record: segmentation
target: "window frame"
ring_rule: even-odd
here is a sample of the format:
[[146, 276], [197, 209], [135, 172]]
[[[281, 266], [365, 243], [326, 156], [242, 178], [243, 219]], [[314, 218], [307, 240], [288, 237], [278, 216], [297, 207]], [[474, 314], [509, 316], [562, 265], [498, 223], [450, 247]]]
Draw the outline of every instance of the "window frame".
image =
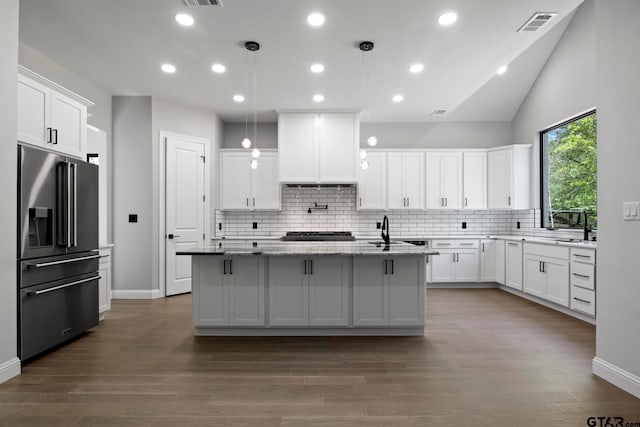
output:
[[[547, 229], [545, 222], [546, 211], [545, 210], [545, 185], [544, 181], [545, 173], [544, 175], [545, 166], [544, 134], [589, 116], [595, 114], [597, 118], [597, 110], [595, 107], [571, 117], [551, 126], [539, 131], [539, 193], [540, 211], [541, 213], [539, 226], [544, 229]], [[558, 230], [567, 230], [570, 228], [562, 228]]]

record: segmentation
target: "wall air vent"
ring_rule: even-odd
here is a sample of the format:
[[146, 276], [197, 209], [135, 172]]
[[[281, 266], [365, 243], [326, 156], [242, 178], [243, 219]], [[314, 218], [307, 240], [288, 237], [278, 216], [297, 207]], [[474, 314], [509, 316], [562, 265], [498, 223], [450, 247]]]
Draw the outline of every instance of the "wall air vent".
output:
[[221, 0], [183, 0], [186, 6], [189, 7], [211, 6], [216, 6], [220, 7], [223, 6]]
[[553, 12], [535, 12], [533, 16], [526, 21], [516, 32], [531, 32], [536, 31], [539, 29], [559, 13]]
[[448, 110], [440, 109], [436, 109], [429, 115], [434, 116], [440, 116], [444, 115], [447, 111]]

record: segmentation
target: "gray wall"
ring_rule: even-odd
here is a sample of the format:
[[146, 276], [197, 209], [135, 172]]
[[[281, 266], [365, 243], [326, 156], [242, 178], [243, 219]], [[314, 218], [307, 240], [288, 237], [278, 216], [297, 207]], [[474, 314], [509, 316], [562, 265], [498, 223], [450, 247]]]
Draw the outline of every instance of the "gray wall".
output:
[[596, 105], [595, 89], [596, 85], [595, 21], [594, 0], [587, 0], [580, 5], [524, 101], [521, 105], [512, 122], [513, 136], [513, 143], [526, 144], [533, 144], [532, 184], [533, 182], [532, 201], [534, 207], [539, 207], [539, 139], [539, 132], [549, 126], [592, 108]]
[[[253, 126], [250, 122], [248, 125], [247, 132], [245, 132], [245, 123], [229, 123], [225, 122], [223, 125], [223, 135], [221, 148], [241, 148], [241, 142], [247, 133], [252, 141], [254, 140]], [[258, 123], [257, 129], [258, 135], [258, 146], [261, 148], [277, 148], [277, 123]]]
[[[87, 117], [89, 124], [107, 132], [107, 150], [109, 158], [112, 159], [112, 117], [111, 94], [96, 84], [88, 81], [47, 57], [24, 43], [19, 44], [19, 63], [29, 69], [68, 89], [93, 102], [95, 105], [87, 110], [91, 117]], [[112, 205], [112, 180], [113, 174], [112, 161], [108, 165], [108, 174], [109, 189], [107, 199], [108, 206]], [[113, 242], [113, 231], [111, 209], [108, 209], [107, 242]]]
[[640, 35], [640, 3], [636, 0], [596, 0], [596, 20], [598, 64], [596, 81], [598, 113], [598, 211], [599, 234], [597, 269], [597, 328], [596, 351], [598, 357], [636, 376], [640, 376], [640, 296], [638, 252], [638, 243], [640, 239], [640, 222], [622, 222], [622, 201], [640, 201], [640, 187], [637, 173], [640, 156], [640, 145], [638, 141], [638, 118], [640, 114]]
[[512, 144], [512, 131], [510, 122], [440, 122], [438, 123], [361, 123], [360, 130], [361, 147], [367, 147], [366, 141], [369, 136], [375, 135], [378, 140], [377, 148], [479, 148], [499, 146]]
[[15, 359], [17, 354], [16, 269], [16, 228], [17, 220], [16, 215], [17, 145], [17, 116], [16, 112], [17, 98], [18, 33], [18, 18], [19, 4], [18, 0], [2, 0], [0, 4], [0, 56], [2, 60], [0, 64], [0, 192], [2, 199], [0, 206], [0, 241], [5, 242], [0, 247], [0, 366]]
[[[112, 286], [114, 290], [149, 290], [153, 289], [152, 272], [152, 233], [153, 217], [152, 190], [153, 186], [152, 165], [152, 102], [150, 96], [114, 96], [112, 101], [113, 109], [113, 164], [118, 173], [114, 175], [113, 185], [114, 202], [113, 207], [114, 242], [116, 246], [113, 256], [113, 279]], [[138, 214], [138, 223], [128, 223], [128, 214]]]
[[216, 114], [212, 111], [173, 102], [157, 98], [152, 98], [152, 141], [151, 146], [152, 150], [153, 196], [153, 233], [151, 237], [153, 248], [153, 262], [152, 267], [154, 288], [162, 286], [159, 282], [159, 268], [158, 263], [159, 251], [163, 249], [164, 241], [158, 241], [159, 218], [158, 214], [159, 196], [159, 172], [158, 168], [160, 152], [159, 132], [163, 131], [182, 134], [211, 140], [209, 165], [211, 174], [210, 191], [211, 209], [210, 226], [214, 228], [214, 217], [213, 212], [216, 207], [217, 195], [216, 188], [218, 184], [217, 173], [218, 153], [222, 123]]

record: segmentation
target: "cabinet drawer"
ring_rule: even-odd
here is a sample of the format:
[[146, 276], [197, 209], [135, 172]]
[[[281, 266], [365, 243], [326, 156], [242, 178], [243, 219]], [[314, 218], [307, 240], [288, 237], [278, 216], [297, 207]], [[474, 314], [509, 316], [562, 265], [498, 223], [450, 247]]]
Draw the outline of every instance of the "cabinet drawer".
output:
[[571, 260], [583, 263], [595, 264], [595, 250], [587, 249], [571, 248]]
[[571, 291], [571, 301], [570, 305], [571, 309], [585, 313], [595, 317], [595, 292], [591, 290], [584, 289], [576, 286], [572, 286]]
[[473, 249], [479, 247], [479, 240], [433, 240], [432, 243], [432, 248], [449, 249], [458, 249], [456, 248], [465, 249]]
[[571, 284], [584, 288], [591, 289], [591, 290], [595, 289], [595, 266], [590, 264], [585, 264], [577, 262], [571, 262]]
[[569, 258], [569, 248], [550, 245], [529, 243], [525, 243], [524, 248], [524, 253], [534, 255], [553, 258], [568, 260]]

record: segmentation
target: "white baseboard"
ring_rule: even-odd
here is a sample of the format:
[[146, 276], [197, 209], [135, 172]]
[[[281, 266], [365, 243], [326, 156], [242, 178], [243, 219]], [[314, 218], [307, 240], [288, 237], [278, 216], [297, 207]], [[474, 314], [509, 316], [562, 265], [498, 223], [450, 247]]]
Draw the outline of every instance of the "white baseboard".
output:
[[640, 399], [640, 377], [622, 369], [604, 360], [597, 357], [594, 357], [592, 364], [592, 372], [596, 375], [616, 386]]
[[0, 384], [5, 382], [14, 377], [19, 375], [21, 372], [21, 363], [19, 358], [16, 357], [10, 360], [0, 364]]
[[500, 286], [494, 282], [458, 282], [454, 283], [440, 282], [427, 282], [426, 289], [484, 289], [497, 288]]
[[113, 299], [154, 299], [161, 298], [164, 296], [159, 289], [155, 289], [151, 290], [112, 290], [111, 295]]

